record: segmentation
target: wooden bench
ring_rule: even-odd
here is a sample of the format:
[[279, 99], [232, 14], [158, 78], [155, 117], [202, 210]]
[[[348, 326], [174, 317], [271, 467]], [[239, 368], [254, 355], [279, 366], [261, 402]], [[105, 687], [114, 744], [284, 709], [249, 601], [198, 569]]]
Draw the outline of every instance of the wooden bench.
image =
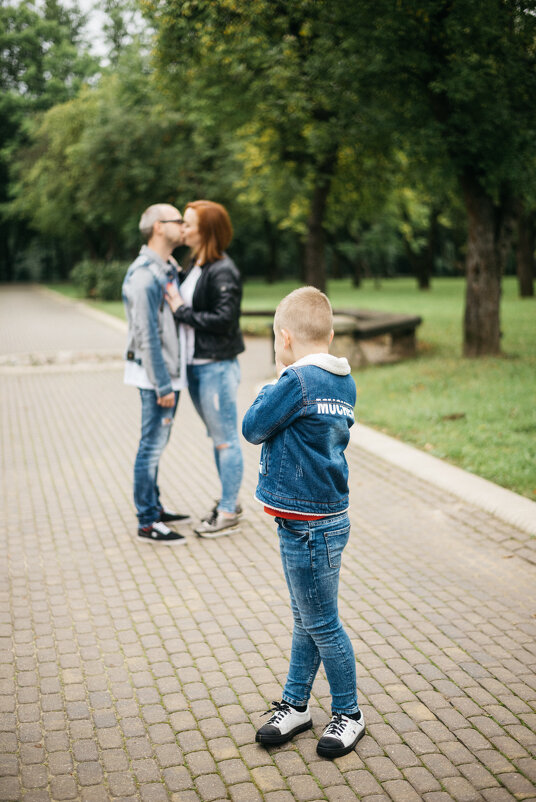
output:
[[[422, 317], [416, 316], [381, 312], [364, 309], [345, 308], [343, 309], [334, 309], [334, 328], [335, 336], [330, 351], [334, 355], [347, 357], [352, 367], [357, 367], [368, 364], [390, 363], [413, 357], [416, 353], [416, 329], [422, 322]], [[241, 315], [244, 316], [273, 318], [275, 310], [242, 310]]]

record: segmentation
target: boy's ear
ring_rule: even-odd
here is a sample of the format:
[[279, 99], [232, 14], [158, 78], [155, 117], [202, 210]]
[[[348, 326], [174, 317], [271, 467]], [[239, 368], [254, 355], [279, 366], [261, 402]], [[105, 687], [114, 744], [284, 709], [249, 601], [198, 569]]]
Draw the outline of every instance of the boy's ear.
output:
[[334, 330], [332, 329], [330, 333], [329, 338], [328, 345], [330, 345], [332, 343], [334, 335]]
[[283, 338], [284, 347], [288, 349], [291, 345], [291, 336], [290, 332], [286, 329], [282, 328], [284, 329], [281, 329], [281, 334]]

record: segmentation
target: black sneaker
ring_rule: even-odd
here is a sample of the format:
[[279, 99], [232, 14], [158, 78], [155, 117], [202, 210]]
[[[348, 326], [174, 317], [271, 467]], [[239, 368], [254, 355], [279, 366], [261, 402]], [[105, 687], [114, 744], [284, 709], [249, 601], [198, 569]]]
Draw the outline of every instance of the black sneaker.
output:
[[320, 756], [333, 759], [345, 755], [354, 749], [359, 740], [365, 735], [365, 723], [362, 711], [360, 711], [360, 716], [358, 721], [343, 714], [334, 714], [330, 722], [325, 729], [317, 745], [317, 752]]
[[299, 733], [312, 728], [312, 722], [309, 705], [304, 712], [300, 712], [284, 701], [280, 702], [275, 701], [271, 703], [274, 706], [263, 715], [272, 714], [271, 718], [256, 733], [256, 742], [266, 745], [276, 745], [285, 743]]
[[[201, 522], [209, 522], [216, 518], [218, 511], [218, 506], [220, 501], [218, 498], [210, 511], [201, 517]], [[238, 503], [236, 504], [235, 513], [238, 519], [243, 515], [243, 510], [241, 505]]]
[[178, 521], [185, 522], [190, 520], [190, 515], [171, 511], [163, 507], [161, 510], [160, 515], [158, 521], [161, 522], [166, 523], [174, 521]]
[[146, 541], [163, 543], [169, 545], [178, 545], [186, 542], [186, 537], [181, 534], [171, 530], [165, 524], [160, 521], [157, 521], [150, 525], [138, 528], [138, 539]]

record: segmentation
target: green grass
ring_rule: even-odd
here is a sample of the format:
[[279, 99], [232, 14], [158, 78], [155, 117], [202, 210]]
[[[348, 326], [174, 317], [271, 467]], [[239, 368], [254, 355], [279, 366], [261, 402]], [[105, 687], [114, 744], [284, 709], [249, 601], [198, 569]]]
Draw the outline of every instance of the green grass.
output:
[[[418, 292], [414, 279], [392, 279], [383, 281], [380, 288], [367, 281], [361, 289], [355, 289], [349, 280], [331, 281], [327, 290], [334, 307], [357, 307], [421, 315], [423, 322], [417, 332], [419, 347], [416, 359], [392, 365], [368, 367], [354, 372], [358, 390], [358, 420], [534, 500], [536, 496], [536, 299], [518, 299], [516, 279], [504, 278], [501, 311], [504, 357], [466, 360], [461, 355], [465, 281], [461, 279], [435, 279], [430, 292]], [[244, 287], [244, 309], [273, 309], [283, 296], [299, 284], [289, 281], [268, 285], [259, 281], [250, 281]], [[243, 318], [246, 330], [266, 330], [266, 318]], [[102, 303], [94, 306], [122, 316], [122, 305]]]

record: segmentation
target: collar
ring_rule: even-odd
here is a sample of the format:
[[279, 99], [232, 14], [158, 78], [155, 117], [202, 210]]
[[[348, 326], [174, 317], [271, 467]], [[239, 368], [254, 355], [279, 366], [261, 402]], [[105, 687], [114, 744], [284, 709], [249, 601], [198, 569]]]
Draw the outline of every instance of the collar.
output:
[[168, 262], [163, 260], [162, 257], [153, 250], [146, 245], [143, 245], [140, 251], [140, 255], [141, 255], [148, 259], [157, 266], [163, 275], [167, 275], [174, 267]]
[[286, 368], [296, 368], [309, 365], [315, 366], [325, 370], [333, 374], [344, 376], [351, 373], [351, 367], [346, 357], [336, 357], [328, 353], [313, 353], [305, 356]]

